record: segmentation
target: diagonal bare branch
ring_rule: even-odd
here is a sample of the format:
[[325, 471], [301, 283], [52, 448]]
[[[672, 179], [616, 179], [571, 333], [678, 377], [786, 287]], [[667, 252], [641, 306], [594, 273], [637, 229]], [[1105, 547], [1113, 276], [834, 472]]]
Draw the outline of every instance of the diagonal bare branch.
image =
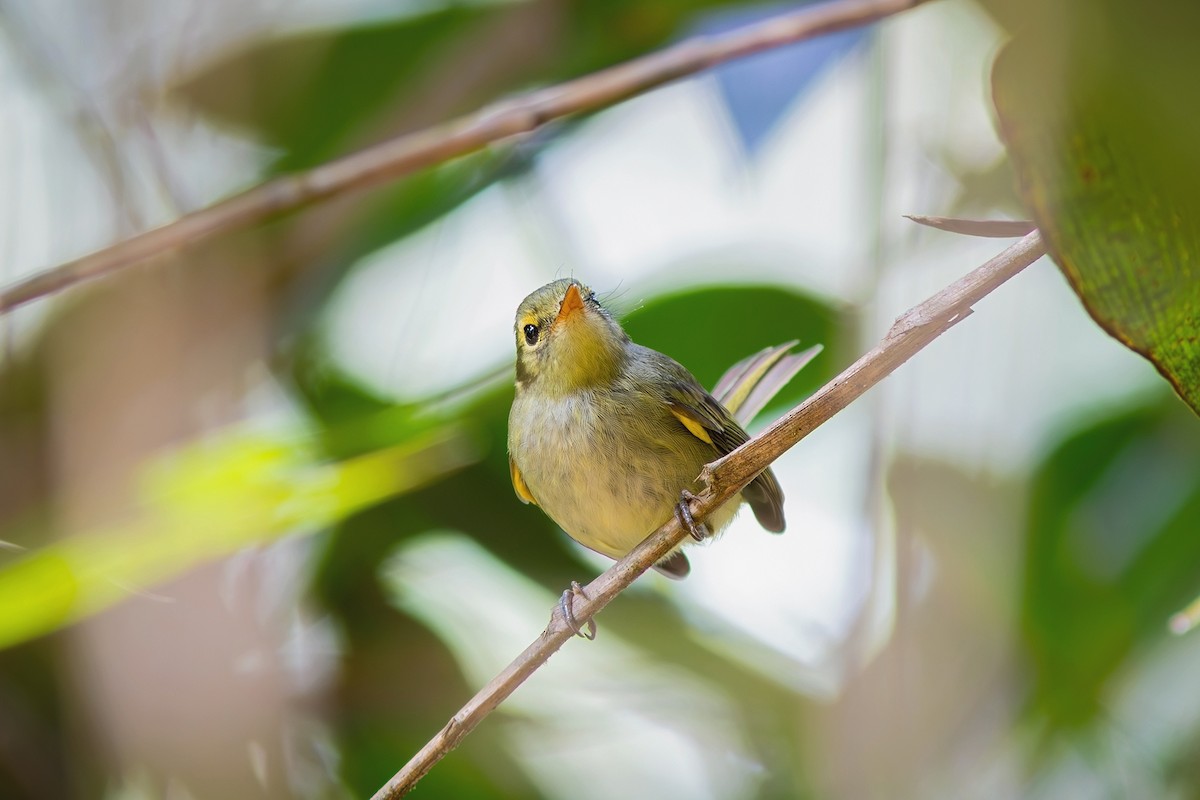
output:
[[[705, 467], [701, 477], [707, 488], [690, 504], [693, 515], [701, 518], [730, 499], [772, 462], [959, 321], [969, 315], [974, 304], [1043, 255], [1046, 249], [1036, 230], [989, 261], [896, 319], [886, 336], [878, 345], [782, 418], [733, 452]], [[392, 800], [403, 795], [573, 635], [557, 608], [544, 632], [451, 718], [447, 725], [374, 795], [374, 800]], [[646, 570], [673, 549], [688, 533], [674, 517], [622, 559], [589, 584], [571, 606], [577, 622], [585, 624]]]
[[532, 132], [551, 120], [600, 108], [727, 61], [805, 39], [869, 23], [920, 4], [924, 0], [839, 0], [812, 6], [721, 35], [695, 38], [665, 49], [565, 83], [499, 103], [448, 123], [401, 136], [303, 172], [272, 179], [243, 193], [80, 258], [59, 265], [19, 281], [0, 291], [0, 314], [89, 279], [95, 278], [234, 230], [248, 227], [279, 213], [312, 204], [334, 196], [376, 185], [478, 150], [507, 137]]

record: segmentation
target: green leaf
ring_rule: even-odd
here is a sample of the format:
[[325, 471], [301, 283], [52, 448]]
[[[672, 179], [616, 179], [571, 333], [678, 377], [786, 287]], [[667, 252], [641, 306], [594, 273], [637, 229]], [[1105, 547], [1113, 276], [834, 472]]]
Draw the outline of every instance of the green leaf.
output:
[[1035, 675], [1031, 711], [1049, 721], [1052, 729], [1080, 727], [1095, 721], [1102, 712], [1108, 684], [1141, 644], [1166, 635], [1168, 617], [1200, 587], [1200, 436], [1193, 418], [1173, 401], [1129, 410], [1085, 427], [1062, 441], [1035, 471], [1028, 519], [1022, 617]]
[[1177, 2], [1130, 3], [1119, 0], [1074, 0], [1033, 6], [1026, 2], [1027, 19], [1009, 8], [1001, 12], [1013, 26], [1022, 26], [994, 64], [994, 98], [1002, 131], [1017, 170], [1022, 195], [1043, 234], [1050, 252], [1094, 319], [1114, 337], [1152, 361], [1194, 411], [1200, 412], [1200, 191], [1200, 149], [1196, 145], [1200, 129], [1200, 50], [1193, 39], [1200, 26], [1200, 4]]
[[380, 116], [404, 94], [415, 90], [422, 80], [448, 67], [441, 55], [446, 48], [493, 11], [486, 6], [453, 6], [380, 24], [306, 33], [270, 40], [226, 58], [176, 88], [176, 97], [210, 116], [257, 133], [264, 141], [285, 151], [275, 169], [284, 172], [311, 166], [333, 157], [368, 120]]
[[776, 396], [769, 407], [776, 408], [794, 405], [824, 383], [832, 374], [831, 352], [836, 352], [838, 314], [828, 304], [791, 290], [769, 286], [716, 286], [690, 290], [676, 294], [654, 298], [621, 321], [634, 341], [666, 353], [689, 369], [710, 390], [726, 369], [741, 359], [766, 347], [799, 338], [801, 350], [818, 343], [826, 348]]

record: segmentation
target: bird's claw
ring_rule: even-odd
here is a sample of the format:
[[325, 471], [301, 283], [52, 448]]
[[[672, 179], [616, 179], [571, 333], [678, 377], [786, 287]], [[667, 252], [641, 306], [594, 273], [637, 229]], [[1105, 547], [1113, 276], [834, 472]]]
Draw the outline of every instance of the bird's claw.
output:
[[585, 627], [581, 627], [575, 617], [572, 610], [573, 598], [577, 595], [587, 599], [578, 581], [572, 581], [570, 589], [565, 590], [560, 598], [559, 607], [564, 621], [575, 634], [590, 641], [596, 638], [597, 627], [594, 619], [587, 619]]
[[697, 542], [703, 541], [711, 535], [711, 531], [705, 523], [696, 521], [691, 513], [690, 504], [696, 497], [686, 489], [681, 492], [680, 501], [675, 507], [676, 516], [680, 523]]

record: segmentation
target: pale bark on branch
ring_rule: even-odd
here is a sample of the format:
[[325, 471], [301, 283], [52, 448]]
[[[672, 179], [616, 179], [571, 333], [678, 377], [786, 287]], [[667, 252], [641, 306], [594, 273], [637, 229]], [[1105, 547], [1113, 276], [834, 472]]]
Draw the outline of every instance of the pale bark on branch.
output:
[[401, 136], [306, 171], [273, 179], [233, 197], [80, 258], [59, 265], [19, 281], [0, 291], [0, 314], [83, 281], [98, 277], [204, 241], [214, 236], [250, 226], [282, 212], [296, 209], [334, 196], [376, 185], [484, 148], [502, 139], [535, 131], [549, 121], [600, 108], [727, 61], [805, 39], [866, 24], [918, 5], [924, 0], [839, 0], [811, 6], [724, 34], [691, 39], [671, 47], [565, 83], [499, 103], [448, 123]]
[[[813, 395], [744, 445], [704, 468], [701, 475], [705, 488], [690, 505], [693, 515], [699, 520], [737, 493], [773, 461], [959, 321], [970, 314], [975, 303], [1046, 253], [1039, 233], [1034, 231], [983, 265], [897, 318], [881, 342]], [[546, 630], [468, 702], [393, 778], [374, 795], [374, 800], [389, 800], [403, 795], [574, 634], [556, 609]], [[624, 589], [689, 535], [674, 517], [621, 560], [585, 587], [571, 608], [578, 623], [586, 624]]]

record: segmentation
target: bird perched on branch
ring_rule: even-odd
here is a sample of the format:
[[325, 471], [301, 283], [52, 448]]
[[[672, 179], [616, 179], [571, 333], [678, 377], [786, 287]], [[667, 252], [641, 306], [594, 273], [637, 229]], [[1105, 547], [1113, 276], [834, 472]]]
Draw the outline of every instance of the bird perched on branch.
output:
[[[587, 287], [573, 279], [559, 279], [525, 297], [516, 312], [516, 392], [509, 419], [508, 447], [511, 479], [521, 501], [536, 504], [579, 544], [618, 560], [675, 514], [696, 540], [722, 532], [745, 501], [763, 527], [772, 532], [784, 531], [783, 492], [771, 469], [764, 470], [744, 490], [698, 523], [687, 508], [703, 466], [745, 443], [749, 437], [734, 415], [740, 411], [744, 421], [755, 415], [788, 380], [820, 351], [820, 345], [798, 354], [788, 354], [795, 342], [767, 349], [733, 366], [710, 395], [685, 367], [664, 354], [634, 343]], [[654, 566], [665, 575], [680, 580], [691, 571], [687, 558], [678, 547]], [[563, 614], [577, 631], [569, 612], [569, 597], [564, 594]]]

